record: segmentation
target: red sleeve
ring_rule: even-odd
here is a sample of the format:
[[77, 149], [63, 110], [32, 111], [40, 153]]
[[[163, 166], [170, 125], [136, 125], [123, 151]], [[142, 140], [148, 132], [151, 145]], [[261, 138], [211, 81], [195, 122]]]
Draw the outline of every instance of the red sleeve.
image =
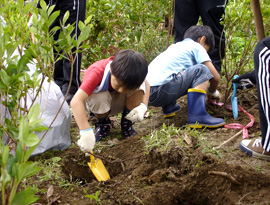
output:
[[83, 78], [83, 81], [80, 87], [80, 88], [88, 94], [88, 96], [90, 96], [98, 85], [101, 83], [104, 73], [104, 71], [107, 65], [113, 58], [113, 57], [110, 58], [101, 60], [96, 62], [90, 66], [89, 67], [85, 72], [85, 74]]

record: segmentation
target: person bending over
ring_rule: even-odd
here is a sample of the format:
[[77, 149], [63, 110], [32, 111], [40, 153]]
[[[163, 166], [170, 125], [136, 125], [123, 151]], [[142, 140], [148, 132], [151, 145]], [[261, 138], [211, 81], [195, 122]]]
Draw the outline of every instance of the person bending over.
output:
[[177, 99], [186, 94], [188, 94], [188, 125], [191, 127], [197, 126], [197, 128], [205, 127], [214, 128], [223, 126], [225, 123], [224, 119], [211, 117], [205, 110], [206, 95], [219, 99], [220, 98], [220, 94], [217, 88], [220, 78], [219, 74], [211, 62], [211, 60], [207, 52], [211, 51], [214, 46], [214, 36], [210, 26], [191, 26], [185, 33], [183, 41], [171, 45], [164, 52], [159, 55], [150, 63], [147, 79], [150, 85], [150, 92], [149, 105], [157, 107], [162, 107], [163, 113], [165, 118], [173, 116], [180, 110], [180, 105], [176, 103]]
[[[77, 124], [80, 130], [80, 138], [77, 143], [83, 152], [90, 152], [94, 147], [96, 141], [100, 141], [108, 135], [110, 131], [111, 123], [109, 116], [122, 112], [121, 126], [122, 136], [125, 139], [138, 133], [132, 128], [133, 122], [142, 121], [147, 110], [150, 87], [145, 78], [148, 71], [148, 63], [143, 55], [135, 51], [128, 49], [119, 52], [113, 57], [95, 62], [86, 70], [82, 84], [74, 96], [71, 101], [71, 107]], [[85, 103], [89, 110], [89, 112], [99, 120], [95, 125], [95, 133], [88, 123], [85, 107]]]

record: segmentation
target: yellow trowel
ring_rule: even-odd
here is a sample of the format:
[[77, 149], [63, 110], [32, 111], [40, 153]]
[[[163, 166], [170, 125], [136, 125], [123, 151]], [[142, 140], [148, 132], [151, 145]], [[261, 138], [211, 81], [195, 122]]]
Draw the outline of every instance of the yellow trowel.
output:
[[98, 158], [94, 159], [96, 158], [91, 154], [94, 152], [91, 152], [90, 157], [90, 162], [88, 162], [88, 165], [93, 173], [99, 182], [100, 181], [106, 181], [111, 178], [110, 177], [109, 174], [104, 165], [102, 161]]

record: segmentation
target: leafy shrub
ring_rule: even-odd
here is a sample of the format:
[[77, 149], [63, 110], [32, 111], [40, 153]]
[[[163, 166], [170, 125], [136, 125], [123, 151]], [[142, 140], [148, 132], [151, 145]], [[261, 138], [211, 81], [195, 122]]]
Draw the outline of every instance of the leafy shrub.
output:
[[[37, 1], [31, 2], [24, 6], [24, 0], [12, 1], [1, 0], [0, 5], [1, 20], [0, 27], [0, 94], [0, 168], [0, 174], [1, 198], [2, 204], [29, 204], [35, 202], [38, 198], [34, 196], [36, 191], [33, 187], [27, 187], [23, 190], [19, 186], [22, 181], [41, 170], [34, 162], [28, 161], [31, 154], [39, 144], [40, 140], [35, 133], [50, 129], [41, 125], [42, 119], [40, 119], [40, 106], [35, 101], [42, 87], [45, 77], [51, 77], [53, 70], [55, 60], [53, 51], [54, 47], [59, 53], [60, 58], [64, 57], [70, 59], [72, 66], [74, 61], [72, 53], [72, 48], [82, 48], [81, 44], [87, 37], [92, 26], [80, 23], [81, 34], [77, 41], [70, 34], [74, 28], [73, 25], [66, 25], [60, 33], [60, 37], [59, 41], [55, 42], [52, 35], [58, 28], [54, 28], [49, 32], [49, 26], [59, 14], [59, 12], [52, 13], [53, 7], [48, 8], [44, 1], [41, 1], [42, 8], [39, 12], [35, 6]], [[30, 76], [28, 63], [36, 62], [36, 70], [32, 76]], [[28, 28], [29, 13], [33, 14], [33, 25]], [[31, 106], [27, 106], [27, 97], [29, 94], [32, 98]], [[66, 13], [62, 24], [64, 25], [70, 13]], [[38, 20], [38, 14], [40, 14], [40, 18]], [[86, 22], [90, 21], [89, 17]], [[57, 117], [57, 112], [55, 118]]]
[[[251, 6], [251, 0], [238, 1], [240, 0], [235, 0], [233, 1], [229, 1], [226, 7], [225, 18], [224, 27], [225, 25], [226, 43], [226, 55], [223, 61], [222, 76], [224, 76], [226, 80], [226, 87], [227, 89], [225, 93], [225, 104], [231, 92], [231, 81], [234, 75], [240, 75], [244, 73], [248, 72], [254, 69], [253, 55], [254, 49], [257, 43], [257, 37], [256, 35], [254, 18]], [[269, 24], [267, 20], [269, 13], [269, 3], [266, 3], [266, 0], [262, 0], [260, 3], [262, 14], [264, 21], [265, 25], [265, 35], [268, 36], [269, 34]]]
[[85, 58], [86, 66], [88, 66], [94, 62], [103, 58], [107, 58], [120, 49], [133, 49], [144, 54], [148, 61], [149, 62], [157, 55], [166, 48], [167, 31], [163, 28], [165, 16], [172, 12], [172, 1], [158, 0], [157, 1], [143, 0], [138, 1], [134, 0], [89, 0], [87, 6], [87, 16], [92, 16], [93, 29], [86, 43], [90, 45], [90, 49], [85, 50]]

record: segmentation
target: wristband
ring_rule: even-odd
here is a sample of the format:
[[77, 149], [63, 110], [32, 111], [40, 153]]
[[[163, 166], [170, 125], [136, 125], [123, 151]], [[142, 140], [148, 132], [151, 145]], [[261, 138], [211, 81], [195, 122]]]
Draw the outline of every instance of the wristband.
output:
[[91, 126], [90, 128], [84, 130], [80, 130], [80, 135], [84, 132], [92, 130]]
[[146, 108], [147, 110], [148, 108], [148, 106], [146, 104], [142, 103], [140, 104], [143, 104]]

